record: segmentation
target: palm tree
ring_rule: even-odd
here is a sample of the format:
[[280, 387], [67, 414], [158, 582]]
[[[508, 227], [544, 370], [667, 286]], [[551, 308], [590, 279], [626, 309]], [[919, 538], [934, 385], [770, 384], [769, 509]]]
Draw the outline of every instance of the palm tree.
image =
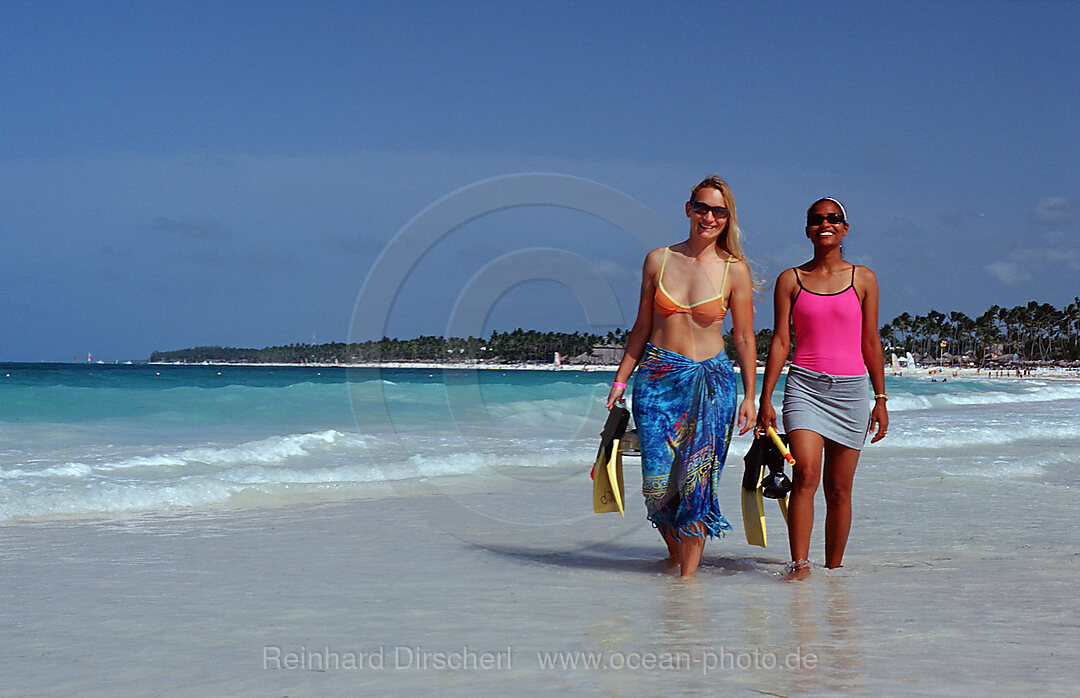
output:
[[879, 335], [882, 342], [887, 348], [895, 350], [896, 338], [893, 328], [888, 322], [879, 328]]
[[1080, 359], [1080, 327], [1080, 297], [1074, 297], [1074, 302], [1068, 305], [1064, 310], [1064, 314], [1066, 318], [1064, 322], [1064, 331], [1066, 338], [1066, 358], [1073, 360]]
[[912, 347], [909, 344], [910, 335], [912, 327], [912, 318], [909, 313], [905, 312], [892, 320], [891, 324], [895, 330], [902, 335], [901, 342], [902, 348], [906, 351], [910, 351]]
[[956, 346], [954, 353], [960, 356], [967, 354], [966, 348], [974, 352], [975, 337], [974, 333], [975, 325], [974, 321], [963, 312], [953, 311], [949, 313], [949, 320], [952, 330], [951, 334], [952, 340], [952, 344]]
[[983, 350], [980, 354], [985, 358], [990, 346], [998, 343], [1002, 341], [1002, 336], [997, 326], [1000, 306], [994, 305], [975, 320], [977, 341], [983, 343]]

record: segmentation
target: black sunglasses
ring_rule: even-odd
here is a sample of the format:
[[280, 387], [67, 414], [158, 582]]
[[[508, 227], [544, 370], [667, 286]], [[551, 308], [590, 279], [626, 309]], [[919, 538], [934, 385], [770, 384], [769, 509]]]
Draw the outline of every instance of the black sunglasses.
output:
[[726, 218], [729, 214], [729, 209], [722, 206], [710, 206], [702, 202], [696, 201], [691, 201], [689, 204], [692, 211], [697, 214], [702, 215], [711, 211], [715, 218]]
[[832, 224], [838, 224], [846, 222], [843, 214], [835, 212], [826, 214], [813, 213], [807, 215], [807, 225], [808, 227], [820, 225], [826, 221]]

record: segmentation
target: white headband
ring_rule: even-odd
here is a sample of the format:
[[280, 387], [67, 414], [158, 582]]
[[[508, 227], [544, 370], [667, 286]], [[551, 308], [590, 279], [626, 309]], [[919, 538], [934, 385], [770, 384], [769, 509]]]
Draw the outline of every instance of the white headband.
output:
[[844, 218], [844, 221], [847, 222], [848, 218], [845, 207], [841, 202], [834, 198], [830, 197], [823, 197], [813, 204], [815, 205], [823, 201], [830, 201], [834, 203], [839, 207]]

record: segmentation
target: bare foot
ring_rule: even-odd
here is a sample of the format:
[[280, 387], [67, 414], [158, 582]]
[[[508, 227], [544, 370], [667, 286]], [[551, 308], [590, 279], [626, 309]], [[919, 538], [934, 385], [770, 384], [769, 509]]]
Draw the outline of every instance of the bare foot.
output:
[[782, 578], [786, 581], [802, 581], [809, 577], [811, 573], [811, 566], [808, 560], [799, 560], [790, 562], [786, 567], [784, 576]]

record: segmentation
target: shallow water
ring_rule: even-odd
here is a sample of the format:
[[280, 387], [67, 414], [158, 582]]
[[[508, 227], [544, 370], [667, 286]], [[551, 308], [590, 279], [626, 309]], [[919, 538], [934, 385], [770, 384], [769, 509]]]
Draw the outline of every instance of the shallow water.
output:
[[[816, 570], [805, 584], [781, 583], [787, 540], [778, 509], [768, 508], [769, 548], [749, 547], [741, 535], [738, 486], [748, 436], [734, 439], [720, 503], [736, 530], [708, 545], [697, 583], [681, 583], [658, 569], [663, 544], [644, 519], [633, 460], [627, 459], [628, 516], [591, 514], [588, 477], [610, 374], [516, 372], [454, 375], [285, 369], [176, 368], [159, 384], [158, 367], [123, 367], [108, 376], [75, 375], [88, 368], [6, 368], [20, 382], [0, 383], [0, 592], [6, 615], [0, 671], [14, 694], [121, 695], [176, 692], [179, 675], [190, 694], [342, 694], [375, 690], [480, 695], [506, 692], [711, 693], [726, 689], [780, 695], [1070, 694], [1080, 673], [1074, 581], [1080, 569], [1080, 527], [1073, 502], [1080, 479], [1080, 387], [1076, 383], [1004, 379], [937, 383], [918, 378], [889, 379], [890, 437], [865, 449], [856, 478], [852, 535], [842, 570]], [[488, 668], [433, 666], [432, 661], [498, 661], [503, 652], [513, 665]], [[266, 666], [267, 653], [293, 654], [305, 667]], [[820, 562], [823, 507], [820, 498], [811, 558]], [[339, 665], [366, 652], [368, 665]]]
[[[570, 371], [449, 371], [311, 368], [47, 364], [2, 364], [0, 372], [0, 521], [94, 518], [135, 513], [264, 506], [491, 486], [493, 478], [509, 483], [571, 479], [592, 464], [590, 455], [605, 414], [602, 406], [611, 374]], [[1076, 485], [1078, 474], [1074, 454], [1080, 441], [1080, 384], [1031, 380], [957, 380], [935, 384], [923, 378], [888, 378], [893, 427], [889, 439], [868, 449], [864, 469], [888, 466], [894, 471], [961, 477], [1020, 478], [1053, 486]], [[735, 439], [731, 453], [745, 452], [744, 439]]]

